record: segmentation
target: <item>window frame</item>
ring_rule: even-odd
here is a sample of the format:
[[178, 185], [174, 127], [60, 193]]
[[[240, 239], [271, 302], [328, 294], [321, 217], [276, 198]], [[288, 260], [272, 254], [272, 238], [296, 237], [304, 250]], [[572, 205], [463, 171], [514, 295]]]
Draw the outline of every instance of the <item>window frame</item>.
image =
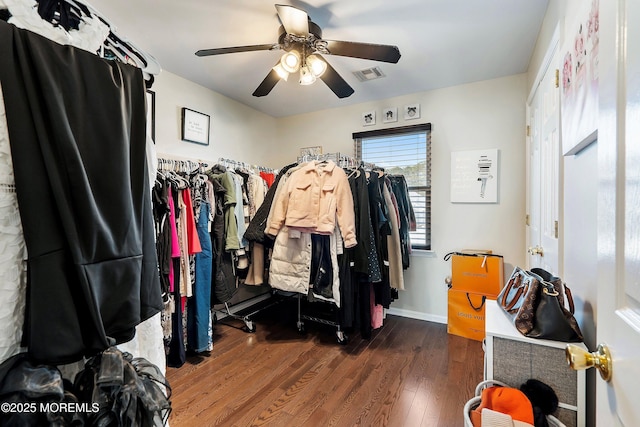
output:
[[409, 192], [414, 191], [422, 191], [426, 192], [425, 197], [425, 227], [425, 238], [426, 244], [414, 244], [412, 241], [411, 249], [430, 251], [433, 246], [431, 240], [432, 236], [431, 217], [432, 211], [430, 205], [432, 184], [431, 171], [431, 133], [432, 127], [430, 123], [381, 129], [353, 133], [352, 138], [354, 142], [354, 154], [357, 159], [360, 152], [358, 146], [364, 138], [389, 137], [396, 135], [421, 132], [425, 132], [427, 137], [426, 140], [427, 149], [426, 153], [427, 169], [427, 181], [425, 186], [409, 186]]

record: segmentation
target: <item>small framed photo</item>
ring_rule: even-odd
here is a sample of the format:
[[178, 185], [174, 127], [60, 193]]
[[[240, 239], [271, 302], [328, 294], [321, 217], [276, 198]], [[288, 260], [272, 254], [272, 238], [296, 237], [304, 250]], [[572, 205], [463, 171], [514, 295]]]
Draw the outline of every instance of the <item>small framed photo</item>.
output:
[[383, 109], [382, 114], [382, 119], [383, 123], [388, 123], [397, 122], [398, 118], [397, 117], [397, 107], [388, 107]]
[[182, 140], [209, 146], [210, 116], [205, 114], [183, 107], [182, 110]]
[[409, 120], [416, 119], [420, 118], [420, 104], [411, 104], [409, 105], [405, 105], [403, 109], [403, 114], [404, 120]]
[[374, 111], [370, 111], [362, 113], [362, 125], [365, 126], [371, 126], [376, 124], [376, 112]]
[[323, 150], [322, 146], [314, 146], [310, 147], [306, 147], [300, 148], [300, 155], [301, 157], [308, 156], [318, 156], [322, 154]]

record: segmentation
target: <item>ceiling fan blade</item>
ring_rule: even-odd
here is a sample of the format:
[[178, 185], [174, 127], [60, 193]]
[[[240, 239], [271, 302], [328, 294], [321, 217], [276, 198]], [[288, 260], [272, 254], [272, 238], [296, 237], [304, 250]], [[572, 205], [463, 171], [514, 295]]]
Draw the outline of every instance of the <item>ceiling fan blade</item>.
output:
[[327, 44], [327, 49], [330, 54], [334, 55], [352, 57], [392, 63], [397, 63], [399, 60], [401, 55], [397, 46], [342, 41], [324, 40]]
[[256, 89], [252, 95], [256, 97], [260, 97], [268, 95], [272, 89], [273, 89], [280, 79], [280, 77], [277, 72], [273, 68], [269, 73]]
[[306, 12], [293, 6], [276, 4], [277, 13], [284, 28], [287, 33], [300, 36], [307, 36], [309, 33], [309, 19]]
[[231, 53], [244, 52], [265, 50], [269, 50], [273, 48], [275, 44], [262, 44], [260, 45], [254, 45], [231, 47], [210, 49], [198, 50], [195, 54], [200, 57], [207, 56], [223, 54]]
[[[321, 58], [326, 62], [327, 66], [326, 71], [319, 77], [339, 98], [344, 98], [348, 97], [354, 93], [354, 89], [350, 86], [324, 58]], [[321, 55], [315, 54], [319, 56]]]

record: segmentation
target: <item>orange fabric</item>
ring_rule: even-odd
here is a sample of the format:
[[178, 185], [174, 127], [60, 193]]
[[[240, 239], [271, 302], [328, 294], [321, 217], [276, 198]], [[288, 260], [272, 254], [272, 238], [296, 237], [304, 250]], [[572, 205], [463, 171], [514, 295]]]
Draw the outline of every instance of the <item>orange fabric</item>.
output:
[[524, 422], [533, 425], [534, 419], [532, 404], [525, 394], [519, 390], [514, 388], [508, 387], [493, 386], [485, 389], [482, 392], [480, 405], [470, 413], [472, 423], [474, 427], [481, 427], [481, 413], [483, 408], [487, 408], [511, 416], [512, 420]]

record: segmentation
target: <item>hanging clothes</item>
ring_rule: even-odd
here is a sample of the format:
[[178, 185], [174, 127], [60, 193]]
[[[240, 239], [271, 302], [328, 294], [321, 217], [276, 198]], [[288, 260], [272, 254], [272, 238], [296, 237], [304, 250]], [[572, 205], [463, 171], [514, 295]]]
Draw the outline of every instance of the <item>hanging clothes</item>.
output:
[[[4, 92], [10, 140], [22, 142], [11, 146], [18, 199], [28, 253], [29, 289], [25, 339], [32, 359], [52, 363], [67, 363], [131, 339], [137, 324], [159, 312], [162, 307], [145, 151], [146, 137], [145, 88], [141, 71], [125, 64], [106, 60], [68, 46], [62, 46], [0, 21], [0, 79]], [[91, 125], [87, 126], [86, 112], [91, 109]]]
[[166, 179], [162, 176], [157, 176], [152, 193], [153, 200], [152, 203], [155, 226], [156, 244], [156, 252], [158, 257], [159, 271], [163, 297], [168, 295], [170, 291], [170, 280], [169, 276], [171, 267], [171, 227], [169, 223], [169, 215], [170, 211], [169, 202], [169, 187]]
[[212, 351], [213, 339], [210, 328], [211, 322], [211, 287], [212, 263], [211, 238], [208, 230], [210, 219], [210, 205], [207, 198], [209, 182], [196, 181], [192, 180], [194, 193], [194, 209], [198, 235], [201, 247], [201, 251], [195, 254], [195, 281], [193, 298], [189, 301], [188, 322], [188, 347], [196, 352]]
[[235, 209], [237, 202], [235, 183], [231, 174], [227, 172], [226, 168], [221, 165], [216, 165], [210, 170], [206, 172], [208, 176], [212, 181], [216, 181], [225, 189], [223, 202], [224, 216], [224, 222], [221, 226], [221, 232], [225, 240], [224, 251], [232, 251], [240, 249], [240, 242], [238, 234], [238, 223], [235, 214]]
[[25, 260], [27, 256], [16, 192], [14, 175], [10, 149], [2, 91], [0, 87], [0, 244], [2, 248], [2, 257], [0, 261], [0, 299], [3, 303], [0, 309], [0, 321], [3, 326], [0, 330], [0, 363], [19, 353], [24, 351], [21, 344], [25, 310], [27, 276]]
[[376, 172], [370, 172], [368, 187], [372, 222], [376, 252], [378, 258], [380, 270], [382, 274], [381, 281], [373, 282], [375, 295], [376, 304], [382, 305], [385, 308], [389, 308], [391, 300], [391, 294], [389, 282], [389, 264], [388, 257], [387, 238], [391, 231], [387, 217], [386, 205], [382, 194], [381, 185], [383, 182], [380, 177]]
[[[281, 168], [273, 183], [269, 188], [262, 204], [258, 208], [245, 233], [245, 237], [250, 241], [262, 243], [265, 243], [265, 232], [267, 224], [267, 221], [277, 190], [280, 186], [279, 184], [283, 176], [287, 175], [292, 168], [298, 168], [298, 163], [293, 163]], [[273, 240], [267, 239], [268, 240], [267, 244], [272, 245]]]
[[[237, 293], [236, 280], [234, 273], [233, 261], [230, 253], [226, 249], [226, 244], [228, 240], [225, 234], [225, 225], [229, 220], [229, 209], [227, 189], [224, 187], [219, 178], [214, 175], [212, 180], [215, 202], [211, 235], [212, 243], [212, 261], [213, 265], [212, 274], [213, 279], [212, 304], [224, 303], [228, 301]], [[232, 213], [231, 216], [235, 223], [235, 217]]]
[[410, 200], [408, 186], [404, 175], [389, 175], [393, 192], [397, 200], [400, 220], [400, 230], [399, 230], [402, 254], [403, 269], [409, 268], [410, 264], [411, 243], [409, 231], [416, 231], [416, 220], [412, 205]]
[[387, 242], [389, 265], [389, 283], [392, 289], [404, 290], [404, 280], [402, 258], [402, 251], [399, 230], [399, 216], [395, 196], [391, 191], [391, 182], [386, 175], [384, 179], [383, 194], [387, 209], [391, 231], [387, 238]]
[[264, 180], [267, 184], [270, 189], [272, 185], [273, 185], [275, 181], [273, 173], [270, 173], [262, 171], [259, 174]]

